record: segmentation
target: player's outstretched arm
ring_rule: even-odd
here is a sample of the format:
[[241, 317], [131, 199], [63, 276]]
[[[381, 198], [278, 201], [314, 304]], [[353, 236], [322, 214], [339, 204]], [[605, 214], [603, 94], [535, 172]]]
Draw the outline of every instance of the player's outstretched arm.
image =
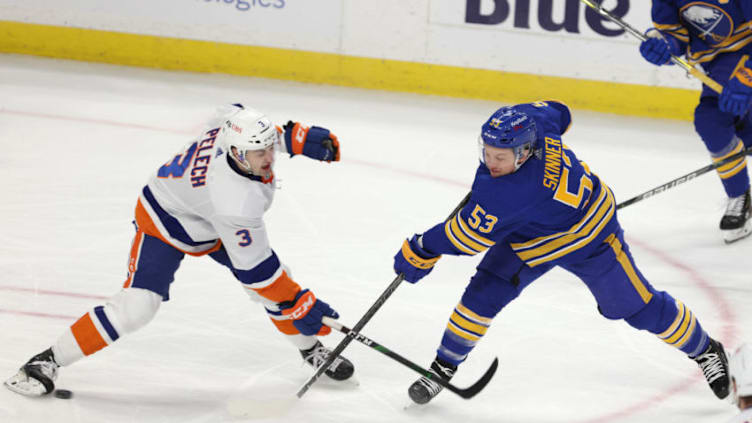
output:
[[316, 126], [306, 127], [298, 122], [289, 121], [283, 127], [285, 147], [288, 153], [292, 156], [299, 154], [318, 160], [328, 162], [340, 160], [340, 152], [339, 143], [336, 135], [332, 134], [328, 129]]

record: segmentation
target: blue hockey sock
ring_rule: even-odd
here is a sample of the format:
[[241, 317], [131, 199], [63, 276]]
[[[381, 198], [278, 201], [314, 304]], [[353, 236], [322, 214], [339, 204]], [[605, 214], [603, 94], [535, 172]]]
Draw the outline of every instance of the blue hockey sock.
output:
[[458, 365], [465, 360], [467, 356], [477, 343], [487, 331], [492, 319], [488, 317], [484, 317], [477, 314], [466, 307], [460, 302], [454, 310], [451, 316], [439, 347], [437, 353], [438, 358], [454, 365]]
[[[746, 156], [743, 156], [717, 168], [716, 170], [727, 194], [730, 198], [737, 197], [744, 194], [750, 185], [749, 176], [747, 170]], [[713, 155], [713, 161], [718, 162], [742, 151], [746, 147], [740, 139], [736, 138], [722, 151]]]
[[681, 302], [676, 300], [667, 293], [662, 291], [657, 293], [641, 311], [625, 320], [632, 326], [638, 329], [645, 330], [655, 334], [666, 343], [684, 352], [691, 357], [698, 355], [706, 349], [709, 343], [709, 337], [692, 311]]
[[676, 310], [676, 317], [669, 327], [664, 331], [656, 335], [661, 339], [668, 344], [673, 346], [684, 352], [691, 357], [695, 357], [704, 351], [707, 347], [709, 343], [709, 338], [707, 334], [703, 329], [699, 321], [691, 310], [680, 301], [676, 301], [675, 306]]

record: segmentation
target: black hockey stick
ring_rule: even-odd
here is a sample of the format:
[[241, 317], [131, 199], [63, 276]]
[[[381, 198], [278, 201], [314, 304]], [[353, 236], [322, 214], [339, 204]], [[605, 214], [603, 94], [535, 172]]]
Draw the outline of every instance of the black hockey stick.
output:
[[[633, 27], [603, 8], [600, 4], [595, 2], [595, 0], [582, 0], [580, 1], [600, 14], [618, 25], [626, 31], [641, 41], [645, 41], [646, 39], [645, 35], [638, 31]], [[720, 94], [723, 88], [722, 85], [717, 82], [682, 58], [672, 55], [671, 56], [671, 61], [685, 69], [690, 74], [698, 79], [716, 92]]]
[[[352, 331], [358, 333], [363, 328], [384, 303], [392, 294], [404, 279], [404, 274], [399, 274], [390, 284], [369, 309], [356, 324]], [[322, 365], [317, 368], [315, 372], [303, 386], [297, 392], [297, 397], [301, 398], [320, 377], [325, 371], [350, 343], [354, 339], [351, 337], [345, 337], [328, 356], [326, 361]], [[454, 216], [469, 200], [471, 193], [468, 193], [447, 219], [448, 220]]]
[[343, 325], [336, 320], [325, 316], [322, 320], [324, 324], [369, 347], [385, 355], [415, 371], [422, 376], [432, 380], [456, 394], [466, 399], [470, 399], [482, 390], [488, 383], [494, 375], [498, 367], [498, 358], [494, 358], [492, 364], [479, 380], [467, 388], [458, 388], [434, 373], [418, 365], [360, 333], [354, 331]]
[[752, 154], [752, 147], [749, 147], [739, 152], [720, 161], [711, 164], [682, 176], [673, 180], [634, 197], [617, 204], [617, 210], [635, 203], [689, 181], [696, 177], [711, 171], [725, 165], [746, 155]]
[[[320, 377], [325, 371], [342, 352], [353, 339], [350, 337], [345, 337], [328, 356], [327, 360], [323, 363], [302, 387], [297, 392], [297, 397], [301, 398]], [[379, 296], [375, 302], [357, 323], [355, 327], [359, 330], [366, 324], [396, 289], [404, 279], [404, 274], [399, 274], [390, 284], [383, 293]]]

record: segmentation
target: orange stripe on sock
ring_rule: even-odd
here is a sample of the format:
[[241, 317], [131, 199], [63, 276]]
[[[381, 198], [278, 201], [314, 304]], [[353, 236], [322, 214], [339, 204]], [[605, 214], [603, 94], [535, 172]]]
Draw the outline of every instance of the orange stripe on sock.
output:
[[301, 291], [301, 287], [289, 277], [285, 271], [283, 271], [281, 276], [278, 277], [273, 283], [266, 287], [259, 289], [254, 289], [258, 294], [265, 298], [278, 303], [280, 302], [293, 300], [298, 292]]
[[107, 343], [97, 330], [88, 313], [87, 313], [71, 326], [71, 330], [82, 352], [87, 356], [92, 354], [107, 346]]

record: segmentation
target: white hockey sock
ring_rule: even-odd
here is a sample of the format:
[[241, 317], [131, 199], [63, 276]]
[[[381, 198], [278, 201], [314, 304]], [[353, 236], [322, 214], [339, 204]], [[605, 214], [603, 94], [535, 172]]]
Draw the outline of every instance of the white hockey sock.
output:
[[316, 344], [318, 340], [316, 336], [307, 336], [300, 334], [294, 335], [284, 335], [297, 349], [302, 350], [307, 350], [311, 348]]

